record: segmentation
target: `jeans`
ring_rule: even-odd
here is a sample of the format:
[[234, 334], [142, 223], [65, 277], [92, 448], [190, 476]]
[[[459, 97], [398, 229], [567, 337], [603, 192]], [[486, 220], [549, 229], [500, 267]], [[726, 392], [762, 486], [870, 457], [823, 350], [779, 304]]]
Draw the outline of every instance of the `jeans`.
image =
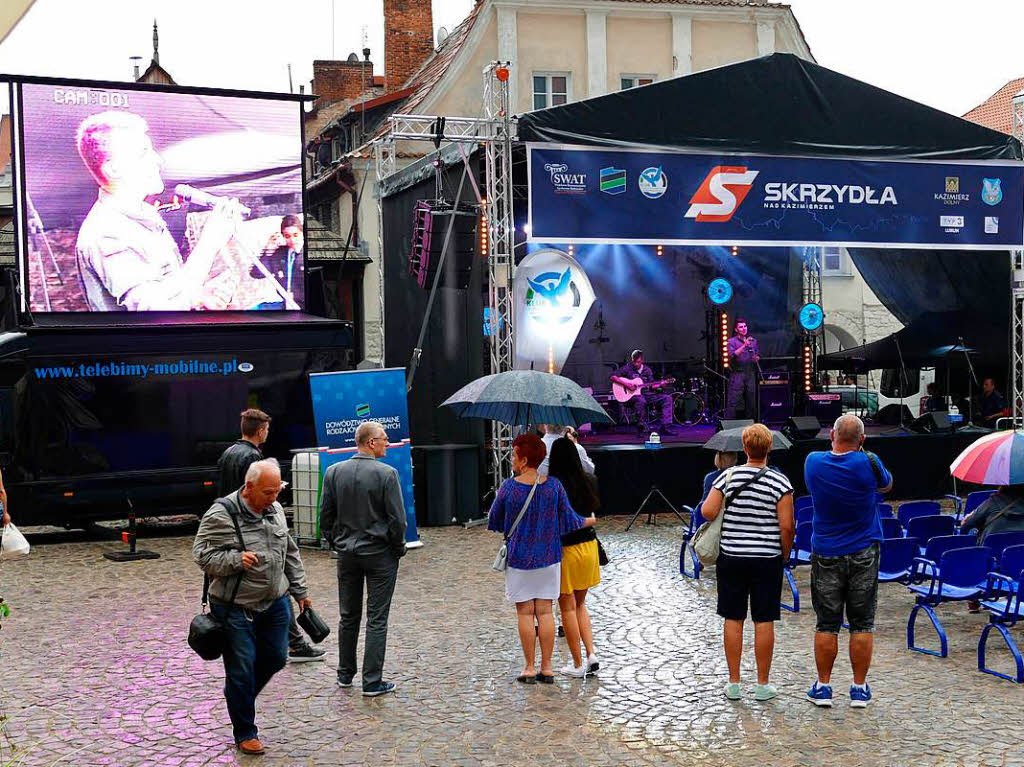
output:
[[[637, 424], [645, 431], [649, 430], [652, 426], [665, 427], [673, 424], [673, 400], [671, 395], [663, 392], [654, 392], [648, 391], [636, 395], [627, 405], [635, 415]], [[650, 412], [653, 408], [657, 414], [654, 423], [650, 422]]]
[[729, 376], [726, 400], [725, 419], [736, 419], [738, 414], [740, 399], [744, 400], [745, 418], [756, 420], [758, 416], [756, 404], [756, 398], [757, 392], [755, 370], [751, 368], [747, 369], [734, 370]]
[[339, 552], [337, 567], [340, 619], [339, 624], [339, 653], [338, 678], [351, 679], [356, 673], [356, 653], [363, 603], [363, 584], [365, 579], [367, 594], [367, 619], [362, 670], [362, 681], [364, 690], [382, 681], [385, 656], [389, 613], [398, 571], [398, 559], [391, 553], [364, 555]]
[[880, 545], [875, 543], [862, 550], [851, 554], [839, 556], [824, 556], [812, 554], [812, 570], [811, 574], [812, 602], [817, 618], [816, 632], [838, 634], [845, 614], [851, 633], [870, 633], [874, 631], [880, 558]]
[[288, 595], [283, 595], [264, 611], [254, 613], [234, 605], [211, 604], [211, 612], [223, 622], [227, 630], [227, 644], [223, 657], [225, 669], [225, 697], [236, 743], [257, 737], [258, 729], [255, 724], [255, 700], [268, 681], [286, 665], [288, 646], [287, 641], [288, 627], [291, 622], [291, 608]]

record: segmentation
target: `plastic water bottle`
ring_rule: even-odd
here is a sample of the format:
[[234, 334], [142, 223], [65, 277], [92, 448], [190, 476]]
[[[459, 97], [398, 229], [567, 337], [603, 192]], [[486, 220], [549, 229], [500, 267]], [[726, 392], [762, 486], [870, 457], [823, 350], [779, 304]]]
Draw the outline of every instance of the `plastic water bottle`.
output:
[[651, 432], [651, 433], [648, 439], [645, 443], [645, 449], [660, 449], [661, 445], [660, 435], [656, 432]]
[[649, 441], [655, 444], [660, 444], [661, 440], [660, 441], [660, 436], [657, 432], [653, 432], [650, 434]]

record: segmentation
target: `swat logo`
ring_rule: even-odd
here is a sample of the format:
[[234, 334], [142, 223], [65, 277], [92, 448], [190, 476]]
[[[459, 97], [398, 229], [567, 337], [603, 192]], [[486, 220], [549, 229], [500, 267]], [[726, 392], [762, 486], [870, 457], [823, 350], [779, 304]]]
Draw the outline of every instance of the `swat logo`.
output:
[[638, 180], [638, 185], [641, 193], [646, 197], [650, 199], [657, 199], [664, 195], [667, 190], [667, 176], [660, 166], [647, 168], [640, 172]]
[[548, 172], [556, 194], [570, 194], [577, 195], [586, 193], [587, 173], [570, 173], [568, 164], [560, 163], [545, 163], [544, 170]]
[[759, 172], [749, 170], [744, 166], [714, 166], [691, 199], [689, 208], [685, 214], [685, 218], [693, 218], [699, 222], [726, 222], [730, 220], [749, 192]]

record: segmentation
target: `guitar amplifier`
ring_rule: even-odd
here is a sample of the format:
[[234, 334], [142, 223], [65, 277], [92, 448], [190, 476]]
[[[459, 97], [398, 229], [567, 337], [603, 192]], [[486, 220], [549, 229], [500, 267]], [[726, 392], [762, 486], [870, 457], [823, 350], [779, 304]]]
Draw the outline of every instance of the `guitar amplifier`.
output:
[[[758, 390], [760, 421], [766, 425], [781, 426], [793, 415], [793, 403], [788, 373], [767, 373]], [[778, 378], [769, 378], [774, 375]]]
[[842, 407], [841, 394], [836, 392], [825, 392], [821, 393], [807, 393], [804, 409], [806, 416], [815, 416], [821, 424], [831, 426], [842, 414]]

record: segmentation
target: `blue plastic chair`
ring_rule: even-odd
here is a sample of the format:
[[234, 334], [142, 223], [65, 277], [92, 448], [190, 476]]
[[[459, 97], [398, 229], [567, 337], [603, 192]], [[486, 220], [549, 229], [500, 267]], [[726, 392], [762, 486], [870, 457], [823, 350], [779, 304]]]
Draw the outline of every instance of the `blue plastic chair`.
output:
[[[1024, 580], [1024, 544], [1005, 548], [1000, 559], [998, 572], [990, 572], [987, 585], [988, 598], [981, 600], [981, 607], [990, 614], [989, 623], [983, 630], [978, 645], [978, 668], [981, 672], [1019, 683], [1024, 683], [1024, 658], [1009, 630], [1024, 616], [1021, 603], [1022, 587]], [[1011, 676], [987, 667], [986, 660], [987, 642], [992, 629], [998, 630], [1016, 663], [1016, 676]]]
[[1009, 531], [990, 534], [984, 538], [983, 545], [992, 549], [994, 557], [1001, 562], [996, 569], [1001, 574], [1015, 577], [1024, 567], [1023, 563], [1019, 568], [1011, 559], [1011, 570], [1002, 569], [1002, 558], [1006, 548], [1024, 546], [1024, 531]]
[[[907, 643], [910, 650], [943, 658], [948, 656], [948, 642], [946, 633], [933, 608], [945, 602], [978, 599], [986, 593], [993, 561], [991, 548], [980, 546], [949, 549], [936, 562], [925, 557], [916, 557], [914, 571], [911, 576], [912, 582], [908, 589], [916, 595], [916, 603], [910, 614], [907, 627]], [[918, 613], [923, 610], [927, 614], [940, 640], [940, 651], [932, 650], [915, 645], [915, 626]], [[922, 582], [925, 577], [931, 579], [927, 585]]]
[[977, 491], [969, 493], [965, 501], [962, 516], [966, 516], [975, 510], [997, 491], [993, 490], [985, 490], [983, 491]]
[[798, 511], [804, 508], [813, 507], [813, 501], [812, 496], [808, 495], [798, 497], [794, 498], [794, 511]]
[[898, 520], [892, 517], [882, 517], [880, 520], [884, 539], [889, 539], [904, 537], [904, 531]]
[[806, 506], [799, 509], [795, 509], [795, 514], [794, 514], [796, 525], [805, 522], [812, 522], [814, 509], [813, 506]]
[[[688, 506], [682, 506], [681, 510], [690, 514], [688, 529], [684, 534], [680, 552], [679, 570], [681, 575], [698, 580], [703, 567], [689, 543], [696, 531], [705, 520], [698, 511]], [[686, 564], [688, 560], [692, 563], [692, 571], [687, 571]]]
[[957, 531], [955, 519], [951, 516], [943, 515], [929, 515], [910, 518], [907, 530], [907, 537], [917, 539], [922, 545], [921, 555], [925, 554], [923, 548], [931, 538], [942, 536], [954, 536]]
[[891, 518], [895, 519], [895, 516], [892, 504], [888, 503], [880, 503], [877, 505], [879, 514], [881, 518]]
[[880, 544], [880, 563], [878, 579], [880, 583], [900, 582], [904, 583], [908, 582], [914, 563], [914, 559], [919, 555], [917, 539], [896, 536], [891, 538], [887, 536]]
[[809, 565], [811, 561], [811, 553], [812, 523], [808, 521], [797, 524], [793, 547], [790, 553], [789, 559], [784, 568], [784, 574], [792, 594], [792, 604], [787, 604], [780, 599], [780, 608], [792, 612], [800, 612], [800, 606], [799, 591], [792, 573], [793, 568], [803, 565]]
[[931, 516], [941, 514], [941, 505], [936, 501], [911, 501], [900, 504], [897, 511], [897, 518], [905, 530], [908, 528], [910, 519], [923, 516]]

